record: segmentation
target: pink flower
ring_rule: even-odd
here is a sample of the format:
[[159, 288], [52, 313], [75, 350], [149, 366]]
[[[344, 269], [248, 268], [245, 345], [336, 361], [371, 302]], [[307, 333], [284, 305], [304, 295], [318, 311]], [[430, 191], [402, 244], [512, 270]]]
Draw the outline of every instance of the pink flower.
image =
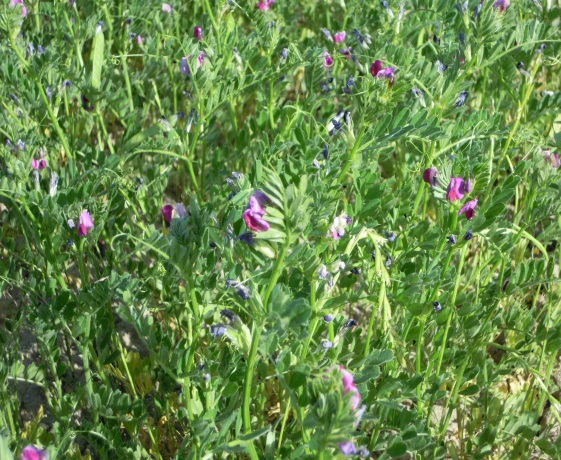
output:
[[93, 220], [91, 216], [87, 210], [83, 210], [79, 217], [78, 236], [82, 237], [86, 235], [90, 229], [94, 228], [94, 225]]
[[137, 44], [140, 46], [142, 46], [143, 42], [143, 39], [141, 35], [138, 35], [137, 38]]
[[479, 200], [475, 199], [465, 203], [458, 213], [458, 217], [459, 216], [465, 213], [467, 220], [472, 220], [475, 216], [475, 208]]
[[248, 228], [256, 232], [266, 231], [270, 229], [270, 224], [263, 219], [265, 212], [264, 206], [268, 203], [269, 199], [262, 191], [255, 191], [255, 193], [250, 197], [249, 202], [243, 214], [243, 218]]
[[257, 7], [259, 10], [264, 11], [268, 11], [271, 5], [275, 3], [275, 0], [262, 0], [258, 2]]
[[344, 41], [346, 37], [346, 32], [344, 31], [339, 32], [335, 33], [333, 37], [335, 44], [339, 44], [343, 42]]
[[34, 447], [30, 445], [31, 446], [26, 446], [23, 450], [21, 454], [21, 460], [48, 460], [48, 455], [47, 451], [41, 450]]
[[195, 28], [194, 26], [194, 32], [193, 36], [199, 41], [202, 41], [202, 29], [200, 26], [196, 26]]
[[26, 18], [25, 17], [27, 16], [27, 9], [23, 1], [24, 0], [10, 0], [10, 6], [13, 8], [17, 6], [18, 4], [22, 5], [22, 17]]
[[507, 0], [496, 0], [493, 5], [493, 8], [498, 9], [501, 13], [505, 11], [508, 7], [509, 5], [509, 1]]
[[170, 5], [167, 3], [162, 3], [162, 12], [166, 14], [167, 14], [171, 13], [172, 9], [171, 5]]
[[350, 400], [351, 409], [354, 411], [359, 407], [361, 398], [358, 389], [354, 383], [354, 379], [353, 375], [342, 366], [340, 366], [340, 370], [342, 374], [343, 392], [344, 395], [350, 393], [352, 394]]
[[204, 51], [201, 51], [197, 59], [197, 68], [198, 70], [202, 66], [204, 62], [204, 58], [205, 54]]
[[370, 71], [371, 75], [375, 78], [385, 78], [389, 80], [390, 87], [394, 81], [394, 68], [392, 67], [382, 68], [382, 61], [376, 60], [371, 64]]
[[323, 58], [324, 67], [331, 67], [333, 64], [333, 59], [329, 53], [324, 51]]
[[465, 191], [465, 184], [464, 179], [460, 178], [451, 177], [450, 183], [447, 189], [446, 199], [452, 202], [456, 200], [463, 199]]
[[437, 181], [436, 176], [437, 176], [437, 172], [436, 168], [432, 167], [431, 168], [427, 168], [423, 173], [423, 180], [431, 186], [433, 186], [437, 185]]
[[44, 151], [42, 148], [40, 151], [40, 158], [39, 160], [35, 158], [32, 159], [32, 165], [31, 163], [32, 168], [37, 170], [41, 170], [45, 168], [47, 164], [46, 160], [44, 158]]

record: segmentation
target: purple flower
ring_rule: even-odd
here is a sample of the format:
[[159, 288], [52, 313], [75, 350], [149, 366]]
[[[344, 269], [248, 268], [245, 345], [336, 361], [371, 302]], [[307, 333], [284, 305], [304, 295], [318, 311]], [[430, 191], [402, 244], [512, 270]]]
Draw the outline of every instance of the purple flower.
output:
[[348, 442], [340, 443], [338, 446], [342, 454], [345, 456], [356, 455], [357, 451], [355, 444], [351, 441], [346, 441]]
[[427, 168], [423, 173], [423, 180], [431, 186], [436, 186], [437, 184], [437, 178], [436, 180], [437, 173], [437, 169], [433, 167], [429, 168]]
[[195, 26], [194, 29], [194, 35], [193, 33], [194, 38], [198, 40], [198, 41], [202, 41], [202, 28], [199, 26]]
[[86, 235], [90, 229], [94, 228], [94, 225], [93, 220], [91, 216], [87, 210], [83, 210], [79, 217], [78, 236], [82, 237]]
[[475, 216], [475, 208], [479, 200], [475, 199], [465, 203], [458, 213], [458, 217], [460, 215], [465, 214], [468, 220], [472, 220]]
[[467, 182], [465, 187], [466, 193], [470, 193], [472, 189], [472, 187], [471, 178], [468, 178]]
[[256, 232], [266, 231], [270, 229], [270, 224], [263, 219], [265, 212], [264, 206], [268, 203], [268, 197], [262, 192], [257, 190], [250, 198], [247, 207], [243, 214], [243, 218], [248, 228]]
[[509, 1], [507, 0], [496, 0], [493, 4], [493, 8], [498, 9], [501, 13], [505, 11], [508, 7], [509, 5]]
[[163, 216], [166, 223], [171, 223], [173, 210], [173, 206], [171, 205], [164, 205], [161, 211]]
[[140, 46], [142, 46], [143, 42], [143, 39], [141, 35], [138, 35], [137, 40], [137, 44]]
[[180, 61], [180, 71], [183, 75], [187, 75], [186, 76], [190, 74], [190, 70], [188, 62], [186, 57], [182, 57]]
[[32, 159], [32, 168], [36, 170], [41, 170], [45, 168], [47, 164], [46, 160], [44, 158], [44, 151], [42, 148], [40, 151], [40, 158], [39, 160], [35, 158]]
[[447, 189], [446, 199], [452, 202], [456, 200], [463, 199], [465, 191], [465, 184], [464, 179], [460, 178], [451, 177], [450, 183]]
[[458, 108], [464, 105], [467, 97], [469, 94], [469, 92], [468, 91], [465, 91], [461, 92], [454, 106], [456, 108]]
[[344, 31], [339, 32], [335, 33], [333, 37], [334, 41], [335, 44], [339, 44], [343, 42], [344, 41], [346, 37], [346, 32]]
[[375, 60], [370, 67], [370, 71], [371, 75], [375, 78], [385, 78], [389, 80], [390, 87], [394, 81], [394, 68], [392, 67], [382, 68], [382, 62], [378, 60]]
[[48, 460], [48, 455], [47, 451], [38, 449], [33, 446], [29, 445], [24, 448], [21, 454], [21, 460]]
[[202, 66], [204, 62], [204, 58], [205, 54], [204, 51], [201, 51], [197, 59], [197, 68], [198, 70]]
[[245, 232], [236, 238], [239, 240], [244, 243], [248, 245], [253, 246], [255, 245], [255, 241], [253, 237], [253, 233], [251, 232]]
[[330, 314], [328, 314], [323, 317], [323, 320], [327, 323], [331, 322], [333, 320], [333, 316]]
[[27, 14], [27, 9], [23, 1], [24, 0], [10, 0], [10, 5], [13, 9], [14, 8], [19, 4], [22, 5], [22, 17], [25, 18]]
[[343, 48], [339, 50], [339, 53], [343, 55], [344, 55], [347, 60], [352, 59], [352, 47], [347, 47], [349, 48]]
[[323, 58], [324, 67], [331, 67], [333, 64], [333, 59], [329, 53], [324, 51]]
[[167, 3], [162, 3], [162, 12], [166, 14], [169, 14], [172, 10], [172, 6]]
[[184, 207], [182, 203], [177, 203], [175, 207], [175, 210], [179, 217], [179, 218], [183, 218], [186, 214], [186, 212]]

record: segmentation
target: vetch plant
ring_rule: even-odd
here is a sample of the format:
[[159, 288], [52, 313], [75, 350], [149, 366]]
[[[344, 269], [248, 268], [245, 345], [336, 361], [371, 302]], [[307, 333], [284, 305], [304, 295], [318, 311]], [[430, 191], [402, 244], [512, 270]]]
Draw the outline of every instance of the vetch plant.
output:
[[0, 8], [0, 49], [2, 56], [0, 171], [0, 356], [0, 458], [134, 458], [145, 459], [250, 458], [556, 458], [561, 455], [559, 397], [561, 211], [559, 106], [560, 102], [558, 2], [332, 2], [300, 3], [292, 1], [196, 1], [188, 3], [36, 2], [6, 1]]

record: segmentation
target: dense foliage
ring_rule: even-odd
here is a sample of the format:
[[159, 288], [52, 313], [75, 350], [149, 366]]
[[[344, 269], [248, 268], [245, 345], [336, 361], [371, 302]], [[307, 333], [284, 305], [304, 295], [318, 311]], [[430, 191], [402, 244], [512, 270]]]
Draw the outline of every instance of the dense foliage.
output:
[[328, 1], [264, 0], [260, 1], [84, 2], [5, 0], [0, 8], [0, 136], [0, 248], [0, 458], [36, 459], [328, 458], [345, 455], [379, 458], [541, 458], [561, 456], [560, 409], [561, 289], [559, 283], [561, 204], [559, 149], [561, 145], [560, 0], [484, 0]]

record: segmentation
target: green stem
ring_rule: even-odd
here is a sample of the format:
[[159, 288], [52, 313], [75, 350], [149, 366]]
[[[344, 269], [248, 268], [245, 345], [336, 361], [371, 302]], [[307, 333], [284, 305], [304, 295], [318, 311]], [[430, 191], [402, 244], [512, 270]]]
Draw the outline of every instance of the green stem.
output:
[[462, 270], [467, 252], [469, 248], [469, 244], [466, 244], [462, 249], [460, 257], [456, 274], [456, 278], [452, 295], [450, 301], [448, 305], [448, 314], [445, 328], [439, 355], [438, 362], [436, 370], [436, 378], [437, 380], [440, 373], [444, 353], [446, 348], [447, 340], [448, 335], [453, 314], [455, 306], [456, 297], [458, 292], [461, 275]]
[[[247, 364], [243, 389], [242, 404], [242, 417], [245, 434], [251, 433], [251, 418], [250, 405], [254, 366], [257, 354], [259, 343], [264, 325], [262, 321], [256, 320], [253, 322], [252, 335], [252, 340], [249, 354]], [[269, 284], [263, 298], [263, 307], [264, 311], [268, 311], [268, 302], [273, 289], [276, 284], [281, 272], [283, 268], [284, 260], [286, 256], [291, 237], [289, 230], [278, 258], [275, 263]], [[248, 441], [248, 448], [251, 456], [256, 455], [255, 448], [252, 441]]]

